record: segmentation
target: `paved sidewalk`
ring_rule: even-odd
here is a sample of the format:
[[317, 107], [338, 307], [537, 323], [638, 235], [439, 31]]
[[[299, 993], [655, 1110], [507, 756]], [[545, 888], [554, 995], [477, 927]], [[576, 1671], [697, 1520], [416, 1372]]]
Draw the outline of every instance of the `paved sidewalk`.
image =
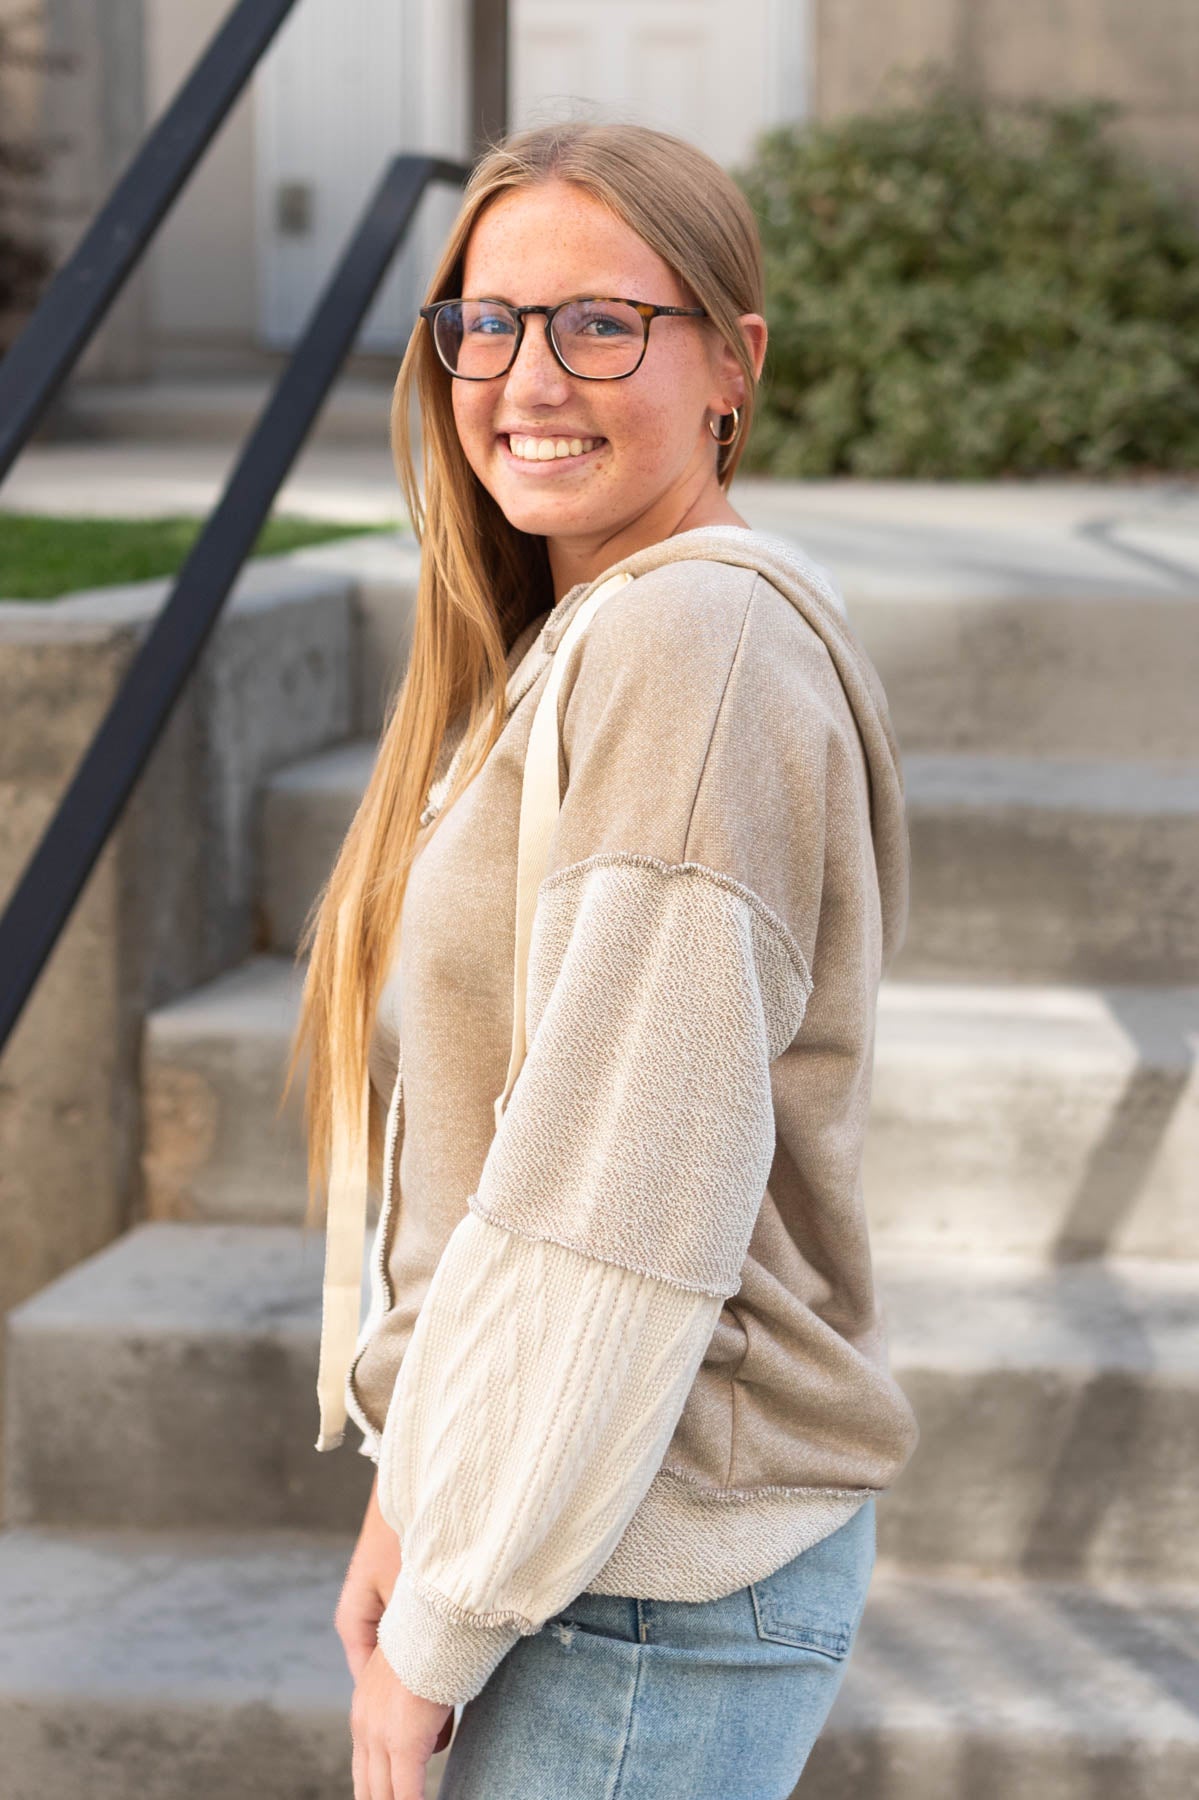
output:
[[[1022, 482], [776, 481], [747, 477], [734, 482], [733, 501], [753, 526], [791, 536], [831, 569], [847, 592], [882, 596], [913, 592], [950, 597], [1081, 594], [1095, 598], [1142, 593], [1199, 594], [1199, 477], [1102, 483], [1051, 479]], [[210, 510], [238, 454], [237, 445], [214, 442], [120, 441], [38, 442], [27, 448], [0, 489], [0, 510], [124, 516]], [[280, 495], [279, 510], [353, 522], [403, 521], [404, 512], [383, 430], [380, 444], [313, 441], [300, 455]]]

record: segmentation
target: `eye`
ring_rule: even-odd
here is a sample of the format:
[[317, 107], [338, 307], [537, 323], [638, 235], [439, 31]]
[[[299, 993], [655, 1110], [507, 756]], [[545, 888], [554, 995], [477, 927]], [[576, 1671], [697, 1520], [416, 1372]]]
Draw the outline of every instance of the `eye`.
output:
[[574, 334], [598, 338], [625, 337], [639, 333], [641, 329], [640, 319], [634, 315], [635, 323], [630, 319], [627, 310], [606, 308], [587, 308], [581, 310], [577, 319], [571, 321], [569, 328]]
[[494, 307], [476, 306], [463, 309], [463, 329], [465, 333], [473, 335], [511, 336], [516, 328], [516, 321], [506, 310]]

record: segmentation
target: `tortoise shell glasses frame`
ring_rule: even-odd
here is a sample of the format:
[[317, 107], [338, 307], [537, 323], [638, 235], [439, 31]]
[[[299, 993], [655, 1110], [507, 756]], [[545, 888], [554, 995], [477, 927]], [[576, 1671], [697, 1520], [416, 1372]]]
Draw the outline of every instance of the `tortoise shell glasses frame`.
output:
[[[420, 307], [420, 316], [428, 323], [439, 360], [454, 379], [478, 381], [496, 379], [508, 373], [516, 359], [524, 336], [526, 316], [540, 313], [546, 320], [546, 337], [555, 359], [566, 373], [584, 380], [622, 380], [636, 372], [644, 359], [648, 345], [649, 329], [653, 319], [660, 316], [709, 317], [705, 308], [659, 305], [624, 297], [604, 296], [579, 296], [553, 305], [516, 305], [483, 296], [470, 303], [460, 298], [449, 298]], [[554, 319], [568, 307], [617, 305], [629, 308], [641, 318], [642, 338], [640, 352], [632, 366], [617, 373], [588, 373], [574, 369], [567, 361], [558, 343], [554, 330]], [[495, 308], [516, 320], [510, 355], [503, 368], [481, 375], [466, 374], [454, 367], [442, 345], [439, 316], [452, 307], [462, 307], [466, 303]]]

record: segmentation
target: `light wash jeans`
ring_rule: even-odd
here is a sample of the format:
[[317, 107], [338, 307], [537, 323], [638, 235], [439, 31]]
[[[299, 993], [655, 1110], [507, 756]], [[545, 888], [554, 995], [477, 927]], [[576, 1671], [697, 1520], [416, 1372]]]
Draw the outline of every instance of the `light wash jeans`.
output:
[[770, 1575], [715, 1601], [692, 1603], [581, 1594], [535, 1634], [520, 1639], [474, 1698], [462, 1706], [445, 1764], [438, 1800], [788, 1800], [843, 1680], [874, 1569], [877, 1503], [872, 1495], [845, 1524]]

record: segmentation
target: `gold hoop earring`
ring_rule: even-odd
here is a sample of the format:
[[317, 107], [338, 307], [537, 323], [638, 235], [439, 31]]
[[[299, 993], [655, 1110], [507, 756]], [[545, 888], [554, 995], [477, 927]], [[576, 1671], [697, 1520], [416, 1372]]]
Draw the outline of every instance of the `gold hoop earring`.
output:
[[732, 434], [726, 437], [721, 437], [713, 428], [713, 422], [710, 418], [707, 423], [710, 434], [718, 445], [723, 447], [732, 444], [738, 436], [740, 427], [740, 411], [739, 407], [732, 407], [732, 414], [734, 424]]

